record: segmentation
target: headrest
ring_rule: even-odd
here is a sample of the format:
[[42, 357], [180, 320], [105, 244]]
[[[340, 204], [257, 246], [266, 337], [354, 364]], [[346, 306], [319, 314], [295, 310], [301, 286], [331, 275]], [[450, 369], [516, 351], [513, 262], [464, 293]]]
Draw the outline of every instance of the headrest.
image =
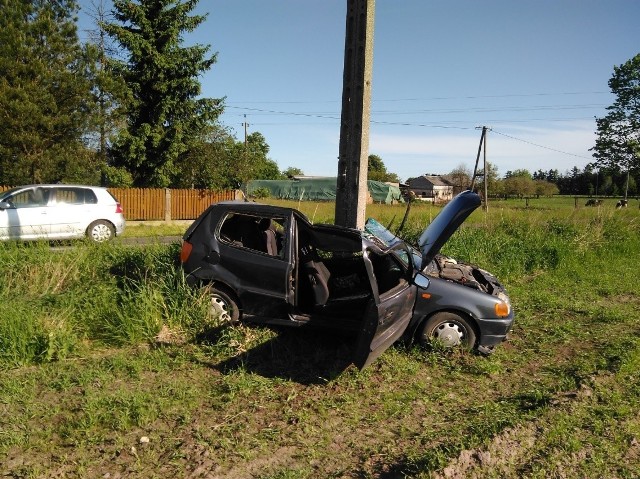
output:
[[259, 221], [258, 226], [261, 231], [266, 231], [271, 228], [272, 220], [269, 218], [263, 218]]

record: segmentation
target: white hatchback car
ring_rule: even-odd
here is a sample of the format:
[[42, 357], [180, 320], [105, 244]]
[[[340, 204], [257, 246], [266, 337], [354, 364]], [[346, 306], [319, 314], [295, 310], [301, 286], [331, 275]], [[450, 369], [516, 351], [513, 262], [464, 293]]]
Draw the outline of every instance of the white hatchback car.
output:
[[52, 184], [22, 186], [0, 193], [0, 240], [67, 239], [86, 237], [95, 242], [107, 241], [124, 231], [125, 221], [121, 205], [105, 188], [89, 186]]

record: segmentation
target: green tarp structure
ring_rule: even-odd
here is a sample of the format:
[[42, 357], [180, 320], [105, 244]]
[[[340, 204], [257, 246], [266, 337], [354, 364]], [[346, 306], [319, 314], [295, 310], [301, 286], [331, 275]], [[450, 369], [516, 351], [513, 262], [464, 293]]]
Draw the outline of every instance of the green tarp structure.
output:
[[382, 203], [386, 204], [403, 203], [404, 201], [399, 187], [382, 182], [369, 180], [367, 182], [369, 192], [375, 203]]
[[[261, 196], [255, 191], [264, 189], [268, 190], [270, 197], [281, 199], [319, 201], [335, 201], [336, 197], [336, 177], [324, 177], [322, 178], [317, 178], [286, 180], [256, 180], [248, 182], [246, 186], [246, 192], [247, 196]], [[382, 182], [367, 180], [368, 190], [373, 202], [389, 204], [403, 202], [403, 199], [399, 188]]]

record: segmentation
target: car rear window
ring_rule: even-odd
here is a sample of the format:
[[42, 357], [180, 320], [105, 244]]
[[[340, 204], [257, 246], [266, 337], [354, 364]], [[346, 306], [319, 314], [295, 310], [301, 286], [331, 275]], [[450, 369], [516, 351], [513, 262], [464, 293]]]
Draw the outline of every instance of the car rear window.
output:
[[262, 252], [274, 256], [278, 256], [282, 257], [283, 253], [284, 236], [284, 226], [287, 218], [275, 216], [260, 216], [238, 213], [229, 213], [225, 217], [219, 230], [219, 236], [222, 241], [238, 247], [242, 247]]
[[108, 191], [105, 192], [112, 198], [114, 203], [118, 203], [118, 201], [116, 197], [110, 192]]
[[95, 194], [91, 189], [69, 187], [71, 188], [56, 188], [56, 202], [66, 204], [97, 204], [97, 198]]

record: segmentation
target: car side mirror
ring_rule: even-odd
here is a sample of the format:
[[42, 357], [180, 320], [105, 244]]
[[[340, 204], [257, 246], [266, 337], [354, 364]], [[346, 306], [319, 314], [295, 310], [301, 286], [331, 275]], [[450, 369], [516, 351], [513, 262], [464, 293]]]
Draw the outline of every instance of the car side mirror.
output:
[[3, 201], [1, 202], [0, 203], [0, 210], [3, 210], [8, 209], [12, 207], [10, 203], [8, 202]]
[[415, 285], [423, 289], [427, 289], [430, 283], [430, 282], [429, 278], [423, 275], [422, 273], [418, 272], [415, 276], [413, 281]]

